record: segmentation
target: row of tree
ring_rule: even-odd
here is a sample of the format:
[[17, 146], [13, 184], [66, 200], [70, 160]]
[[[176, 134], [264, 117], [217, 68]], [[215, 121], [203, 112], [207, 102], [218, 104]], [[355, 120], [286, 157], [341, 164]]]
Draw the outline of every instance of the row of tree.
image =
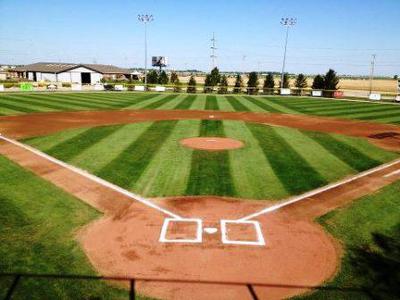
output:
[[[210, 73], [206, 75], [203, 89], [205, 93], [211, 93], [216, 87], [219, 94], [227, 93], [228, 89], [228, 77], [224, 74], [220, 74], [219, 68], [214, 68]], [[311, 88], [317, 90], [326, 90], [325, 95], [329, 96], [334, 91], [338, 88], [339, 79], [335, 71], [331, 69], [324, 75], [318, 75], [314, 77]], [[237, 74], [233, 90], [234, 93], [240, 93], [245, 88], [247, 88], [247, 93], [252, 94], [258, 93], [260, 84], [258, 72], [251, 72], [249, 74], [246, 87], [245, 86], [241, 74]], [[159, 73], [155, 70], [151, 70], [147, 76], [147, 82], [150, 84], [167, 84], [169, 83], [175, 86], [175, 91], [181, 91], [180, 82], [176, 72], [172, 72], [170, 78], [164, 70]], [[266, 94], [273, 94], [276, 87], [290, 88], [289, 76], [286, 72], [283, 77], [283, 85], [281, 80], [278, 85], [276, 85], [273, 73], [268, 73], [263, 83], [263, 92]], [[307, 77], [303, 74], [298, 74], [294, 82], [294, 86], [297, 94], [301, 95], [303, 90], [308, 88]], [[197, 90], [197, 83], [194, 75], [192, 75], [189, 80], [187, 90], [188, 93], [195, 93]]]

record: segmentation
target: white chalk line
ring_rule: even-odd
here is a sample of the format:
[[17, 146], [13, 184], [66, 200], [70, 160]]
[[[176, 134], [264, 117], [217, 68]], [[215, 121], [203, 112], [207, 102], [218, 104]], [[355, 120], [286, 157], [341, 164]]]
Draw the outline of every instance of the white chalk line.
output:
[[56, 164], [69, 170], [93, 181], [101, 185], [111, 189], [129, 198], [139, 202], [147, 206], [157, 210], [175, 219], [182, 219], [184, 218], [168, 210], [157, 205], [150, 200], [138, 195], [128, 191], [118, 186], [96, 176], [91, 174], [86, 171], [76, 167], [70, 165], [29, 146], [12, 139], [10, 139], [0, 134], [0, 139], [15, 145]]
[[[267, 214], [282, 208], [286, 206], [291, 205], [298, 202], [316, 195], [321, 193], [335, 188], [346, 184], [361, 178], [377, 172], [381, 171], [394, 165], [400, 163], [400, 159], [381, 165], [377, 167], [360, 173], [350, 178], [345, 179], [341, 181], [327, 185], [323, 187], [313, 190], [297, 196], [295, 196], [286, 201], [279, 204], [268, 207], [258, 212], [249, 215], [242, 218], [238, 219], [238, 221], [246, 221], [258, 217], [262, 215]], [[394, 172], [400, 172], [399, 170]]]
[[400, 174], [400, 170], [397, 170], [392, 172], [388, 174], [387, 174], [384, 176], [385, 178], [390, 177], [395, 175]]

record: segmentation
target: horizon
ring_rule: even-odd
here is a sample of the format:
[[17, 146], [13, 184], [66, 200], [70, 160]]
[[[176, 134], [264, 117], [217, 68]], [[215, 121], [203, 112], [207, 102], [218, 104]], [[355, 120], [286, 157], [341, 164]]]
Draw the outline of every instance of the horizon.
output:
[[396, 21], [400, 14], [400, 2], [393, 0], [380, 1], [340, 0], [332, 4], [314, 0], [302, 3], [290, 0], [283, 5], [276, 0], [266, 4], [259, 0], [250, 4], [237, 1], [215, 3], [209, 0], [198, 3], [181, 3], [177, 1], [114, 1], [112, 5], [105, 1], [40, 1], [28, 9], [24, 9], [29, 2], [21, 0], [11, 1], [0, 1], [0, 60], [8, 65], [36, 63], [42, 61], [109, 64], [132, 68], [144, 68], [144, 26], [136, 20], [139, 13], [152, 13], [156, 19], [148, 26], [149, 40], [149, 56], [166, 55], [170, 62], [168, 69], [185, 70], [196, 69], [207, 73], [211, 68], [211, 39], [214, 31], [217, 42], [217, 65], [222, 72], [280, 72], [283, 56], [285, 28], [279, 24], [281, 17], [297, 17], [298, 22], [290, 31], [286, 72], [294, 74], [302, 73], [312, 75], [325, 73], [330, 67], [342, 76], [369, 76], [372, 53], [377, 55], [375, 77], [392, 77], [400, 73], [400, 41], [393, 38], [400, 35], [400, 30]]

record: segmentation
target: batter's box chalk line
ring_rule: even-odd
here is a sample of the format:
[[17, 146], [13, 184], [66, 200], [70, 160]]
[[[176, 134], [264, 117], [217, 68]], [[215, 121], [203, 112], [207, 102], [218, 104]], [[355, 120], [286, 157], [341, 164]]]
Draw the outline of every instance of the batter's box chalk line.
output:
[[[223, 244], [250, 246], [265, 246], [265, 240], [262, 232], [260, 222], [255, 221], [228, 220], [224, 219], [220, 220], [221, 232], [221, 240]], [[201, 219], [187, 219], [165, 218], [162, 226], [160, 235], [159, 242], [164, 243], [203, 243], [203, 231], [207, 233], [211, 233], [206, 230], [211, 228], [203, 228], [203, 223]], [[230, 227], [235, 226], [235, 225], [247, 227], [251, 229], [255, 234], [255, 240], [244, 240], [229, 238]], [[169, 237], [171, 234], [171, 227], [181, 225], [195, 225], [196, 229], [191, 233], [194, 233], [192, 237]], [[211, 232], [215, 233], [217, 230]]]

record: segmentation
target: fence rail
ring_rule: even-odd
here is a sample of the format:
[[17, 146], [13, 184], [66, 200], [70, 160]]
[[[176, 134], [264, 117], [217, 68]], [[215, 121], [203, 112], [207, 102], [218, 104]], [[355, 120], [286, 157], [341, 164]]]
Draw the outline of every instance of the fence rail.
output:
[[124, 282], [129, 285], [129, 300], [135, 300], [137, 295], [136, 286], [137, 281], [148, 282], [173, 283], [192, 284], [204, 284], [223, 285], [242, 286], [247, 288], [249, 297], [254, 300], [259, 300], [259, 298], [254, 287], [276, 288], [312, 290], [327, 291], [337, 291], [347, 293], [361, 293], [368, 298], [369, 292], [363, 288], [355, 287], [351, 288], [347, 287], [348, 288], [325, 286], [293, 285], [294, 284], [272, 284], [256, 282], [245, 282], [223, 281], [199, 280], [191, 280], [175, 279], [171, 278], [167, 279], [160, 278], [138, 277], [133, 278], [129, 277], [111, 276], [82, 275], [66, 274], [47, 274], [25, 273], [9, 273], [0, 273], [0, 278], [8, 277], [12, 278], [11, 283], [7, 289], [4, 300], [11, 300], [17, 289], [22, 279], [36, 279], [57, 280], [77, 280], [81, 281], [106, 280], [111, 281]]

